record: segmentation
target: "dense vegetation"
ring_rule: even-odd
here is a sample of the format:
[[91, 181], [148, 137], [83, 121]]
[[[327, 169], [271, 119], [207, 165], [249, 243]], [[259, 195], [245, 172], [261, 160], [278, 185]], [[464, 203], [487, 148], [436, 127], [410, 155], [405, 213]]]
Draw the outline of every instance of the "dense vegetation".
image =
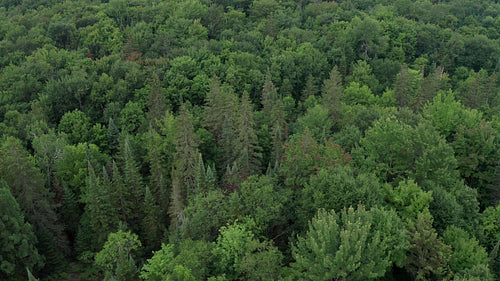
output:
[[457, 280], [500, 280], [500, 3], [495, 0], [350, 0], [334, 2], [281, 0], [181, 0], [112, 0], [108, 1], [0, 0], [0, 280], [95, 280]]

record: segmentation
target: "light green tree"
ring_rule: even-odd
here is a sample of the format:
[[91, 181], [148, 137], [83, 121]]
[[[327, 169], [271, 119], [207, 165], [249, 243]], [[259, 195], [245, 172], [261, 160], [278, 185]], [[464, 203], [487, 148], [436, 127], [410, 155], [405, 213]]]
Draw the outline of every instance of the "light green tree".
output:
[[126, 232], [120, 229], [118, 232], [110, 233], [106, 242], [104, 245], [102, 250], [95, 255], [95, 264], [101, 267], [105, 272], [105, 280], [130, 281], [137, 280], [138, 272], [133, 258], [135, 249], [136, 251], [141, 247], [141, 243], [139, 240], [137, 235], [130, 232], [131, 231]]
[[388, 211], [380, 209], [373, 209], [368, 211], [360, 204], [357, 209], [350, 207], [339, 212], [320, 210], [310, 223], [308, 231], [303, 236], [299, 236], [292, 248], [292, 255], [296, 261], [291, 266], [299, 280], [366, 280], [375, 279], [384, 275], [394, 262], [400, 266], [405, 258], [404, 252], [407, 247], [406, 233], [402, 231], [402, 223], [394, 211]]

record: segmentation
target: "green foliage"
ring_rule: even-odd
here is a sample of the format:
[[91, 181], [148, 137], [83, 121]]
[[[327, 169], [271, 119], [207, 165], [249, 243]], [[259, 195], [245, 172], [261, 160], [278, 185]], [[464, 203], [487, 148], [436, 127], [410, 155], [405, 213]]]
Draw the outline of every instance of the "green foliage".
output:
[[393, 188], [389, 185], [385, 185], [386, 196], [385, 200], [395, 209], [400, 217], [405, 221], [415, 221], [418, 217], [418, 215], [429, 210], [429, 204], [433, 199], [431, 191], [426, 192], [412, 180], [398, 182], [399, 183], [397, 187]]
[[[111, 1], [0, 0], [0, 178], [5, 181], [37, 238], [35, 246], [46, 265], [33, 272], [41, 279], [58, 279], [81, 272], [80, 279], [138, 279], [131, 258], [103, 277], [89, 262], [122, 222], [144, 242], [136, 258], [140, 264], [167, 239], [175, 244], [167, 275], [158, 278], [172, 280], [263, 280], [298, 277], [288, 274], [296, 233], [303, 233], [307, 222], [320, 207], [339, 209], [360, 204], [394, 210], [408, 228], [418, 223], [419, 213], [432, 214], [433, 220], [426, 219], [419, 228], [431, 233], [445, 234], [472, 245], [475, 236], [489, 252], [491, 275], [483, 263], [457, 272], [441, 272], [445, 255], [434, 254], [442, 263], [430, 260], [428, 269], [400, 269], [402, 258], [380, 278], [398, 280], [412, 278], [472, 280], [492, 280], [500, 271], [497, 201], [500, 197], [499, 112], [500, 5], [498, 1], [476, 0], [416, 1], [358, 0], [333, 2], [256, 0]], [[216, 266], [213, 248], [223, 226], [232, 227], [237, 219], [254, 235], [238, 265]], [[78, 256], [77, 270], [64, 265]], [[16, 279], [27, 279], [22, 271]]]
[[221, 227], [219, 236], [215, 248], [215, 253], [217, 260], [215, 264], [218, 273], [225, 276], [226, 280], [237, 280], [240, 278], [247, 280], [261, 280], [262, 277], [270, 278], [274, 280], [278, 279], [281, 274], [280, 266], [282, 257], [280, 252], [268, 241], [260, 242], [249, 228], [251, 228], [252, 221], [245, 224], [237, 223]]
[[368, 208], [379, 205], [382, 201], [382, 190], [377, 178], [370, 174], [362, 173], [355, 173], [353, 168], [349, 166], [334, 165], [336, 166], [330, 166], [320, 170], [316, 175], [311, 176], [309, 182], [302, 190], [301, 194], [300, 207], [297, 211], [301, 222], [300, 225], [305, 228], [307, 224], [319, 209], [334, 210], [338, 212], [345, 208], [362, 204]]
[[471, 238], [468, 233], [461, 229], [453, 226], [451, 226], [443, 233], [443, 242], [452, 247], [452, 253], [448, 265], [452, 272], [458, 273], [462, 271], [466, 271], [476, 266], [488, 266], [489, 261], [487, 251], [479, 245], [479, 241], [473, 237]]
[[298, 278], [302, 280], [327, 280], [331, 279], [344, 280], [354, 279], [358, 280], [365, 279], [373, 279], [383, 276], [393, 262], [401, 263], [404, 259], [404, 252], [406, 248], [406, 234], [400, 231], [401, 223], [394, 212], [377, 209], [367, 210], [360, 204], [357, 209], [350, 207], [341, 211], [340, 215], [333, 211], [326, 211], [321, 208], [310, 223], [307, 233], [303, 236], [299, 236], [292, 253], [295, 261], [292, 265]]
[[66, 134], [69, 143], [74, 144], [83, 143], [89, 140], [90, 126], [90, 119], [84, 113], [79, 110], [74, 110], [76, 111], [66, 113], [61, 119], [59, 126], [59, 131]]
[[240, 187], [228, 197], [229, 202], [230, 214], [234, 215], [237, 219], [244, 220], [250, 218], [256, 223], [256, 234], [265, 234], [269, 237], [273, 228], [283, 223], [284, 210], [284, 206], [288, 200], [289, 191], [280, 189], [272, 179], [268, 176], [252, 176], [243, 182]]
[[451, 147], [444, 141], [430, 124], [426, 122], [421, 123], [414, 128], [390, 117], [384, 120], [380, 120], [374, 124], [372, 128], [367, 131], [365, 137], [360, 140], [360, 148], [354, 151], [353, 154], [357, 159], [365, 159], [359, 161], [361, 166], [375, 172], [378, 177], [385, 181], [392, 182], [398, 182], [403, 179], [407, 178], [414, 179], [419, 185], [425, 181], [432, 181], [439, 184], [449, 185], [455, 181], [458, 175], [455, 170], [457, 164]]
[[122, 229], [117, 232], [109, 234], [108, 238], [101, 251], [95, 255], [95, 264], [101, 267], [106, 272], [106, 276], [105, 280], [136, 280], [138, 271], [135, 267], [133, 259], [133, 252], [142, 246], [137, 235], [130, 232], [131, 231], [125, 232]]
[[202, 280], [206, 278], [208, 269], [213, 258], [212, 249], [212, 244], [202, 241], [185, 240], [178, 248], [178, 255], [176, 249], [175, 245], [171, 244], [166, 245], [162, 243], [162, 248], [158, 251], [154, 253], [153, 257], [149, 259], [142, 269], [140, 276], [143, 280], [152, 281], [170, 280], [187, 281]]
[[292, 187], [303, 187], [309, 181], [309, 177], [316, 173], [320, 169], [338, 164], [344, 164], [349, 162], [350, 158], [349, 154], [344, 153], [341, 147], [336, 144], [331, 140], [326, 140], [324, 144], [317, 143], [312, 137], [310, 131], [306, 128], [302, 135], [296, 135], [292, 139], [290, 143], [285, 145], [283, 161], [281, 164], [281, 174], [284, 178], [285, 185]]
[[295, 133], [299, 134], [303, 134], [307, 127], [315, 141], [322, 143], [324, 139], [327, 139], [331, 132], [334, 125], [334, 123], [330, 117], [328, 110], [323, 107], [319, 105], [317, 105], [308, 109], [304, 116], [298, 118], [296, 124]]
[[407, 228], [408, 229], [410, 246], [407, 253], [407, 258], [403, 265], [410, 274], [417, 280], [426, 280], [432, 276], [436, 276], [437, 277], [445, 275], [445, 267], [450, 258], [451, 247], [447, 245], [437, 236], [436, 232], [432, 227], [432, 217], [429, 212], [423, 212], [419, 214], [415, 222], [410, 221]]
[[25, 221], [20, 209], [19, 205], [14, 198], [5, 182], [2, 180], [0, 183], [0, 212], [2, 215], [0, 222], [1, 235], [0, 246], [0, 277], [4, 280], [17, 280], [25, 278], [25, 268], [29, 268], [32, 270], [39, 270], [43, 265], [43, 259], [38, 252], [36, 247], [37, 239], [31, 225]]

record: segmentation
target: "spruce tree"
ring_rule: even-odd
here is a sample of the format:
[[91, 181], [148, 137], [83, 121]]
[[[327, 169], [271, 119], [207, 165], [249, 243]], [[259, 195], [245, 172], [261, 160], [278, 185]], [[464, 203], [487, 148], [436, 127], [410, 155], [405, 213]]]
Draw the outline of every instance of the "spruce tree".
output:
[[144, 192], [144, 188], [138, 166], [135, 160], [131, 146], [129, 136], [124, 136], [123, 145], [121, 153], [123, 158], [121, 168], [123, 173], [124, 193], [125, 199], [130, 207], [125, 210], [127, 225], [135, 232], [139, 232], [139, 228], [142, 215], [140, 211], [137, 211], [137, 206], [139, 206], [143, 200]]
[[178, 115], [176, 122], [176, 133], [174, 141], [176, 149], [176, 152], [174, 156], [174, 162], [176, 175], [178, 179], [181, 190], [182, 197], [186, 200], [188, 195], [195, 187], [196, 175], [195, 173], [199, 155], [198, 146], [198, 139], [194, 132], [193, 121], [186, 104], [181, 105], [179, 116]]
[[264, 114], [264, 116], [271, 116], [271, 112], [274, 106], [275, 101], [277, 100], [278, 96], [276, 88], [271, 79], [271, 75], [269, 70], [268, 68], [266, 75], [265, 83], [264, 83], [262, 91], [261, 102], [263, 107], [262, 110]]
[[19, 140], [11, 137], [6, 137], [0, 147], [0, 178], [6, 182], [19, 205], [23, 214], [28, 222], [34, 227], [34, 231], [37, 236], [41, 235], [45, 236], [44, 244], [36, 244], [40, 254], [46, 257], [49, 256], [60, 258], [47, 260], [45, 269], [52, 270], [61, 265], [51, 263], [52, 261], [57, 262], [62, 262], [62, 256], [70, 253], [69, 242], [65, 233], [63, 224], [60, 222], [56, 212], [56, 205], [54, 194], [47, 189], [44, 185], [44, 178], [28, 153], [22, 146]]
[[18, 204], [4, 181], [0, 179], [0, 215], [0, 251], [0, 279], [6, 281], [23, 280], [27, 279], [25, 267], [32, 270], [39, 270], [43, 265], [43, 259], [38, 252], [36, 247], [37, 241], [33, 228], [29, 223], [25, 221]]
[[108, 145], [108, 149], [111, 155], [113, 156], [118, 151], [119, 143], [119, 134], [120, 134], [119, 130], [114, 121], [111, 117], [108, 122], [107, 133]]
[[343, 97], [343, 92], [344, 90], [342, 82], [342, 77], [338, 70], [338, 66], [334, 66], [330, 73], [330, 75], [328, 79], [324, 81], [322, 91], [322, 104], [328, 111], [330, 119], [331, 118], [337, 123], [341, 117], [341, 113]]
[[258, 172], [260, 169], [260, 156], [257, 137], [255, 130], [255, 123], [253, 117], [253, 110], [246, 90], [243, 94], [238, 113], [237, 124], [237, 135], [234, 149], [238, 155], [236, 159], [239, 167], [239, 170], [243, 177], [247, 177]]
[[158, 250], [160, 246], [162, 235], [164, 231], [164, 227], [160, 219], [160, 210], [153, 195], [148, 187], [146, 187], [143, 206], [144, 217], [142, 221], [142, 241], [144, 241], [145, 251], [149, 254], [153, 250]]
[[167, 103], [165, 98], [165, 94], [161, 86], [161, 82], [156, 72], [152, 72], [150, 85], [151, 86], [150, 93], [148, 99], [148, 111], [147, 115], [149, 123], [155, 130], [158, 130], [157, 120], [160, 120], [165, 113], [167, 109]]

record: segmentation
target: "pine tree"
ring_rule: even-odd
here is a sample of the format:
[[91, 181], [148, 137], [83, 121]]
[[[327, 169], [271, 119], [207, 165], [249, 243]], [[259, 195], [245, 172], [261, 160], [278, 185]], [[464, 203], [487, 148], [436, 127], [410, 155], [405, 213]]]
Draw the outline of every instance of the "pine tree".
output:
[[444, 72], [444, 68], [442, 66], [437, 68], [422, 81], [421, 86], [416, 93], [415, 98], [413, 102], [412, 107], [415, 112], [420, 112], [425, 104], [433, 99], [439, 91], [444, 89], [446, 85], [447, 80], [447, 76]]
[[416, 222], [410, 222], [408, 226], [408, 230], [410, 238], [410, 244], [411, 246], [408, 252], [407, 259], [404, 263], [404, 267], [411, 273], [416, 280], [427, 280], [431, 275], [438, 276], [443, 275], [445, 267], [450, 257], [450, 247], [444, 244], [440, 238], [439, 239], [436, 232], [432, 225], [432, 217], [429, 212], [425, 211], [419, 214]]
[[408, 69], [405, 64], [396, 78], [394, 85], [394, 96], [397, 102], [399, 107], [409, 107], [412, 103], [415, 97], [416, 92], [419, 86], [418, 84], [417, 75], [414, 71]]
[[206, 94], [206, 103], [204, 113], [204, 124], [213, 135], [220, 148], [226, 119], [230, 122], [233, 122], [235, 115], [236, 97], [228, 87], [221, 86], [216, 78], [213, 81], [211, 90]]
[[222, 137], [220, 143], [220, 156], [221, 160], [219, 161], [225, 166], [230, 165], [235, 162], [237, 152], [234, 147], [235, 139], [235, 135], [234, 124], [232, 120], [227, 117], [224, 119], [224, 124], [222, 133]]
[[111, 155], [116, 155], [114, 154], [118, 151], [119, 143], [119, 134], [120, 134], [119, 130], [115, 124], [114, 120], [111, 117], [108, 122], [108, 129], [107, 133], [108, 145], [108, 149]]
[[184, 206], [185, 206], [184, 202], [184, 198], [178, 178], [176, 173], [173, 169], [172, 174], [172, 188], [170, 208], [169, 208], [171, 220], [171, 225], [170, 230], [172, 237], [176, 238], [178, 234], [183, 228], [185, 223]]
[[255, 130], [255, 123], [253, 117], [253, 113], [252, 106], [249, 100], [248, 93], [244, 91], [238, 113], [237, 126], [237, 136], [234, 149], [238, 154], [236, 160], [239, 167], [239, 170], [243, 177], [247, 177], [260, 171], [260, 156], [257, 137]]
[[[85, 217], [90, 218], [89, 225], [92, 230], [97, 236], [96, 245], [102, 245], [106, 241], [108, 234], [116, 230], [119, 220], [119, 211], [113, 203], [114, 199], [114, 195], [111, 191], [111, 182], [105, 179], [103, 180], [97, 176], [93, 167], [89, 161], [88, 166], [88, 174], [86, 182], [86, 191], [83, 195], [83, 202], [85, 205]], [[103, 178], [107, 177], [105, 174]]]
[[155, 130], [159, 130], [157, 120], [160, 120], [165, 113], [168, 107], [166, 102], [165, 95], [161, 86], [161, 82], [156, 72], [153, 72], [151, 76], [151, 84], [150, 82], [151, 88], [150, 93], [148, 99], [148, 111], [147, 115], [150, 125]]
[[393, 262], [399, 263], [403, 254], [406, 241], [404, 232], [399, 231], [402, 224], [395, 212], [376, 209], [368, 211], [360, 204], [356, 210], [351, 207], [342, 211], [339, 216], [335, 211], [326, 211], [321, 208], [309, 224], [308, 232], [303, 236], [299, 236], [296, 243], [292, 248], [292, 254], [296, 261], [292, 265], [299, 280], [368, 280], [383, 276], [391, 266]]
[[315, 96], [318, 92], [319, 91], [315, 81], [315, 78], [311, 75], [309, 75], [307, 80], [303, 92], [302, 90], [301, 100], [300, 100], [302, 103], [307, 100], [310, 96]]
[[124, 136], [122, 151], [121, 153], [123, 158], [122, 166], [124, 187], [125, 194], [125, 199], [130, 207], [125, 212], [127, 220], [126, 221], [134, 232], [139, 232], [140, 221], [142, 216], [141, 212], [137, 212], [137, 208], [143, 200], [144, 188], [142, 181], [142, 176], [140, 175], [138, 166], [135, 161], [131, 147], [130, 141], [128, 136]]
[[271, 112], [274, 106], [274, 104], [278, 96], [276, 88], [271, 79], [271, 75], [269, 70], [268, 68], [266, 75], [265, 84], [264, 82], [262, 93], [261, 100], [263, 108], [262, 109], [264, 116], [271, 116]]
[[330, 75], [328, 79], [324, 81], [322, 91], [322, 105], [328, 110], [330, 118], [331, 118], [337, 122], [338, 119], [341, 118], [341, 112], [343, 97], [343, 93], [344, 89], [342, 83], [342, 77], [338, 70], [338, 66], [334, 66], [330, 73]]
[[286, 140], [288, 136], [287, 129], [287, 125], [285, 119], [285, 114], [282, 101], [281, 99], [278, 99], [274, 105], [272, 109], [271, 116], [271, 122], [270, 133], [272, 137], [272, 153], [270, 163], [281, 162], [282, 157], [283, 153], [283, 144]]
[[188, 110], [187, 105], [183, 104], [181, 106], [179, 115], [176, 121], [176, 133], [174, 141], [176, 149], [176, 152], [174, 158], [175, 171], [178, 178], [179, 184], [181, 191], [182, 197], [186, 200], [188, 196], [195, 187], [196, 174], [195, 173], [199, 155], [198, 146], [198, 139], [194, 132], [192, 117]]
[[164, 227], [160, 219], [160, 210], [156, 203], [156, 201], [148, 187], [146, 187], [143, 206], [145, 216], [142, 221], [142, 240], [144, 243], [146, 253], [151, 253], [151, 251], [159, 249], [161, 243], [162, 235], [164, 231]]
[[36, 247], [37, 239], [31, 225], [25, 221], [18, 204], [4, 181], [0, 179], [0, 214], [2, 214], [0, 218], [0, 279], [8, 281], [19, 280], [26, 280], [26, 269], [37, 270], [43, 266], [43, 260]]

